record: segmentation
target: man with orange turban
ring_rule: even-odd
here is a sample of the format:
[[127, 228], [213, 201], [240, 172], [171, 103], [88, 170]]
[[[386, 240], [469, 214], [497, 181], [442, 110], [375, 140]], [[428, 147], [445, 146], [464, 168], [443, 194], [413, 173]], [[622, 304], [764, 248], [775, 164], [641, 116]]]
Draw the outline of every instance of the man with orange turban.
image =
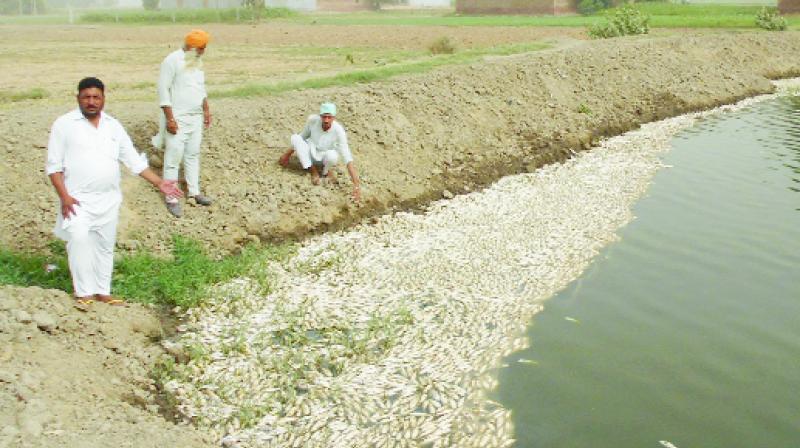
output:
[[[158, 85], [159, 102], [162, 110], [159, 134], [153, 138], [153, 143], [158, 149], [165, 147], [163, 174], [164, 179], [178, 181], [181, 162], [183, 163], [184, 173], [188, 188], [188, 194], [198, 205], [211, 206], [212, 200], [201, 193], [199, 185], [200, 157], [200, 147], [204, 128], [208, 128], [211, 123], [211, 115], [207, 99], [202, 61], [202, 57], [211, 36], [203, 30], [196, 29], [189, 32], [185, 37], [183, 47], [169, 54], [161, 64]], [[166, 196], [166, 207], [176, 218], [182, 215], [181, 204], [178, 197]]]

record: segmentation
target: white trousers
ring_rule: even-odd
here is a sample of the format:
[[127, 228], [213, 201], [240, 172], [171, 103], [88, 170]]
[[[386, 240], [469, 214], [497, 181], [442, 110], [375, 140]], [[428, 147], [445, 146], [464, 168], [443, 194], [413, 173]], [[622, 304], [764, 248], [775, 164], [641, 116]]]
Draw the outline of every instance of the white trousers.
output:
[[200, 194], [199, 182], [200, 162], [200, 151], [203, 129], [203, 114], [194, 114], [175, 117], [179, 128], [175, 135], [165, 132], [165, 151], [163, 171], [163, 179], [178, 181], [181, 161], [184, 167], [184, 176], [186, 180], [190, 197]]
[[323, 151], [317, 152], [298, 133], [291, 136], [291, 144], [297, 155], [303, 169], [309, 169], [313, 163], [322, 164], [322, 176], [327, 175], [329, 168], [337, 165], [339, 158], [338, 154], [335, 150]]
[[93, 219], [89, 213], [79, 211], [68, 220], [68, 225], [63, 226], [58, 234], [66, 240], [69, 267], [71, 273], [74, 291], [77, 297], [85, 297], [97, 294], [110, 295], [113, 269], [115, 240], [118, 220], [119, 204], [99, 219]]

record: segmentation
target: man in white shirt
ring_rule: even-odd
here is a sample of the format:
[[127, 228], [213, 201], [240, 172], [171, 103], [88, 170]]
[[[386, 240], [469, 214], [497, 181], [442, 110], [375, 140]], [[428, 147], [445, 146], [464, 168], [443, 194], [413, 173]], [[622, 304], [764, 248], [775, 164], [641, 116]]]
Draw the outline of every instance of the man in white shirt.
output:
[[[162, 62], [158, 82], [159, 103], [163, 112], [159, 134], [153, 138], [153, 144], [158, 148], [165, 146], [163, 173], [164, 179], [178, 181], [181, 162], [184, 166], [184, 175], [188, 188], [188, 195], [193, 198], [197, 204], [207, 206], [212, 204], [211, 199], [201, 193], [199, 185], [200, 152], [203, 130], [211, 125], [211, 115], [206, 94], [204, 73], [201, 58], [210, 39], [209, 34], [202, 30], [193, 30], [185, 36], [183, 47], [169, 54]], [[177, 197], [166, 196], [167, 209], [176, 217], [182, 216], [181, 205]]]
[[145, 155], [137, 153], [127, 133], [118, 121], [102, 111], [104, 104], [104, 85], [98, 78], [85, 78], [79, 82], [77, 98], [79, 108], [59, 117], [53, 124], [49, 138], [46, 171], [60, 199], [60, 207], [54, 232], [67, 243], [68, 260], [75, 296], [79, 304], [85, 305], [95, 300], [111, 304], [121, 304], [121, 301], [113, 299], [110, 294], [114, 249], [119, 210], [122, 199], [119, 162], [123, 163], [134, 173], [146, 179], [166, 195], [182, 196], [174, 181], [163, 180], [148, 168]]
[[279, 164], [284, 167], [288, 166], [291, 156], [296, 153], [302, 168], [310, 172], [312, 183], [316, 185], [320, 183], [320, 172], [317, 166], [321, 167], [321, 175], [335, 181], [335, 174], [330, 170], [342, 160], [346, 166], [353, 185], [353, 199], [360, 202], [361, 195], [359, 179], [348, 144], [345, 130], [343, 126], [335, 121], [336, 107], [334, 103], [325, 103], [321, 105], [319, 114], [310, 115], [302, 132], [291, 136], [291, 148], [280, 157]]

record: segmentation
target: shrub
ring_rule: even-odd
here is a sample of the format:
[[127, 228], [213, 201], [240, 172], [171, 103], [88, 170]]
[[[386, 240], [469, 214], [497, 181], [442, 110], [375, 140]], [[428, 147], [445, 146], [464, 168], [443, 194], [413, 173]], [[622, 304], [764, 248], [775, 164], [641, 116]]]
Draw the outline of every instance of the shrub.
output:
[[781, 16], [776, 8], [761, 7], [763, 8], [756, 14], [755, 22], [758, 27], [770, 31], [783, 31], [787, 29], [787, 22], [785, 18]]
[[647, 34], [649, 31], [649, 24], [650, 16], [630, 5], [624, 5], [616, 10], [612, 15], [607, 15], [605, 23], [596, 24], [591, 27], [588, 32], [592, 38], [608, 38], [629, 35], [634, 35]]
[[456, 49], [454, 44], [448, 37], [444, 36], [439, 38], [430, 44], [428, 48], [431, 54], [451, 54], [455, 53]]
[[159, 0], [142, 0], [142, 4], [144, 9], [149, 11], [158, 10], [159, 6]]

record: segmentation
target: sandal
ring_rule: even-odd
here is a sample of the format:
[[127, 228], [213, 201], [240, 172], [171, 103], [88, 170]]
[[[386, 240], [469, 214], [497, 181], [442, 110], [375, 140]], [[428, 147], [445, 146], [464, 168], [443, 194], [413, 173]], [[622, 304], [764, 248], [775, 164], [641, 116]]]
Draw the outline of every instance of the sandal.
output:
[[78, 310], [83, 312], [87, 312], [88, 311], [90, 306], [94, 301], [93, 299], [87, 298], [76, 298], [74, 301], [73, 306]]
[[126, 304], [123, 300], [115, 299], [114, 298], [110, 296], [96, 295], [95, 298], [96, 301], [104, 303], [108, 305], [115, 306], [125, 306]]

